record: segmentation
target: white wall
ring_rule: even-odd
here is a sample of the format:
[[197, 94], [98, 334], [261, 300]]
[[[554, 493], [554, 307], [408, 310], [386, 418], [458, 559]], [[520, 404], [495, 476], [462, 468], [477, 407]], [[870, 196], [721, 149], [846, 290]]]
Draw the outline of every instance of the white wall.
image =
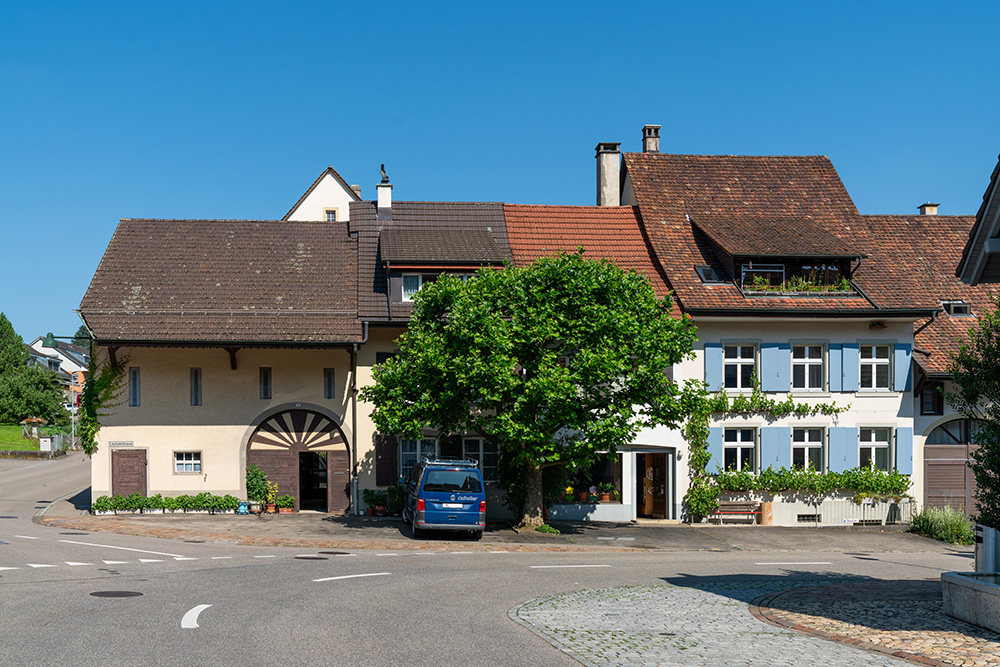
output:
[[320, 182], [287, 218], [292, 221], [326, 221], [326, 209], [335, 207], [338, 211], [338, 221], [345, 221], [349, 220], [350, 201], [356, 201], [352, 191], [346, 190], [343, 186], [335, 177], [328, 173], [324, 176]]

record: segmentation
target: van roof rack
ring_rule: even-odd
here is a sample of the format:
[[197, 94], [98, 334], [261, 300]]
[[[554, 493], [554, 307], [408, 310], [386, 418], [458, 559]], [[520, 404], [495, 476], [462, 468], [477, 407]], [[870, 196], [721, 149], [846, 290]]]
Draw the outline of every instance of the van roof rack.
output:
[[439, 457], [441, 456], [433, 458], [421, 457], [421, 461], [425, 464], [440, 465], [451, 465], [463, 467], [478, 467], [478, 462], [473, 459], [461, 459], [454, 457]]

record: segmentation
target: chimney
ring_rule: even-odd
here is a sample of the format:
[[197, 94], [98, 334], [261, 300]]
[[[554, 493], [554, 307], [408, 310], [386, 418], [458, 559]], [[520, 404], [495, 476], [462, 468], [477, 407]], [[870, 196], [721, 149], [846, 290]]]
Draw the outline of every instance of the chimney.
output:
[[659, 153], [659, 133], [661, 126], [648, 124], [643, 127], [643, 153]]
[[601, 142], [596, 147], [597, 171], [597, 206], [620, 206], [620, 142]]
[[358, 198], [359, 199], [361, 199], [361, 186], [356, 184], [350, 186], [351, 189]]
[[385, 166], [383, 163], [380, 168], [381, 172], [381, 181], [377, 186], [377, 219], [391, 220], [391, 208], [392, 200], [391, 196], [392, 186], [385, 171]]
[[927, 202], [919, 206], [918, 207], [921, 216], [937, 216], [937, 209], [940, 204]]

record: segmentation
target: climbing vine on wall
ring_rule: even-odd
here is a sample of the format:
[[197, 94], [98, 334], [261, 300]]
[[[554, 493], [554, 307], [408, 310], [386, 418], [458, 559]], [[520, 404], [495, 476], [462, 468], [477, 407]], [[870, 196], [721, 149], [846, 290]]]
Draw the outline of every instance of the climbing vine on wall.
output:
[[108, 414], [108, 410], [121, 404], [121, 394], [126, 376], [127, 358], [120, 359], [117, 365], [98, 361], [95, 348], [91, 340], [90, 361], [88, 367], [88, 376], [81, 395], [80, 404], [80, 432], [81, 444], [87, 456], [92, 456], [97, 450], [96, 439], [100, 426], [99, 418]]

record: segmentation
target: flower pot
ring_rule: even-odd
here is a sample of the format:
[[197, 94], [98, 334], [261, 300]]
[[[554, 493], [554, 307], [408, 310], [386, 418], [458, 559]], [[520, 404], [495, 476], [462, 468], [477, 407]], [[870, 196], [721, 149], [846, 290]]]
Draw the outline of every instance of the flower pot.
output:
[[367, 507], [365, 511], [366, 516], [374, 516], [375, 514], [375, 509], [372, 507]]
[[604, 493], [600, 494], [600, 501], [603, 502], [610, 502], [611, 500], [611, 494], [609, 493]]
[[579, 502], [587, 502], [589, 498], [589, 495], [587, 491], [581, 491], [576, 493], [576, 500]]
[[277, 509], [280, 514], [293, 513], [294, 509], [295, 508], [286, 507], [282, 507]]
[[267, 503], [266, 506], [266, 512], [270, 514], [276, 513], [276, 505], [273, 503]]
[[381, 516], [386, 516], [388, 512], [387, 507], [382, 505], [376, 505], [375, 510], [376, 515]]

